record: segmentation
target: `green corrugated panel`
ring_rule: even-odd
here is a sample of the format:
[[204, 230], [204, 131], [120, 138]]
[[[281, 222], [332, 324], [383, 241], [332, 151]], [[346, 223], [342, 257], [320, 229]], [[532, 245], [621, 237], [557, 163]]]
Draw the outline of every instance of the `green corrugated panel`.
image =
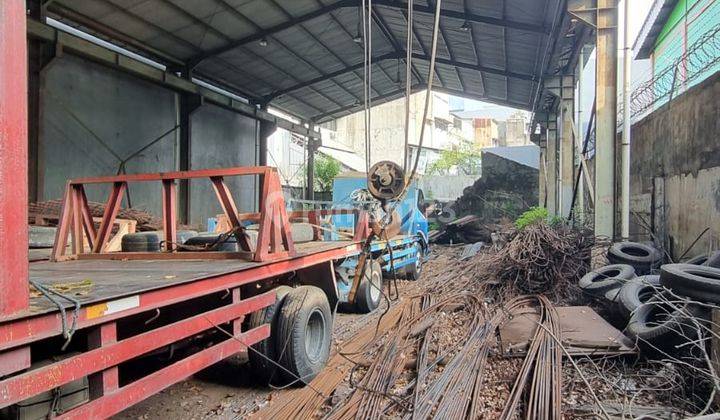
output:
[[[702, 59], [692, 59], [687, 61], [687, 73], [682, 66], [678, 71], [662, 72], [671, 66], [682, 56], [707, 33], [720, 25], [720, 0], [680, 0], [671, 14], [658, 39], [653, 53], [655, 77], [665, 74], [657, 84], [656, 95], [660, 97], [667, 93], [667, 88], [672, 85], [672, 80], [675, 76], [675, 87], [673, 97], [687, 88], [696, 84], [718, 71], [720, 66], [716, 64], [709, 68], [705, 69], [707, 51]], [[667, 96], [658, 101], [656, 106], [660, 106], [668, 100]], [[684, 41], [686, 24], [687, 26], [687, 42]], [[700, 57], [699, 53], [694, 58]]]
[[[692, 46], [702, 41], [703, 36], [709, 32], [715, 30], [720, 24], [720, 0], [701, 0], [693, 8], [688, 15], [688, 46]], [[692, 86], [701, 82], [719, 70], [720, 70], [720, 64], [716, 63], [705, 69], [706, 62], [714, 58], [720, 53], [713, 48], [708, 47], [702, 54], [698, 54], [698, 58], [702, 57], [704, 59], [692, 59], [688, 61], [690, 79], [689, 86]]]

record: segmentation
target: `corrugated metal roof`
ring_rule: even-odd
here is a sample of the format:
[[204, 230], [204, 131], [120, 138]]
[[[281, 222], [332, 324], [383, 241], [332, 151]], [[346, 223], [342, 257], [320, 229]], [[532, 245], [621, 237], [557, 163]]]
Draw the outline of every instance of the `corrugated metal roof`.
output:
[[[322, 122], [361, 110], [363, 101], [363, 46], [357, 42], [360, 0], [55, 0], [48, 9], [53, 17], [92, 33], [112, 38], [126, 47], [154, 58], [179, 70], [191, 66], [195, 77], [214, 82], [261, 105], [269, 104], [308, 121]], [[545, 103], [539, 96], [539, 83], [545, 74], [556, 72], [559, 54], [569, 41], [557, 36], [564, 21], [563, 0], [443, 0], [434, 85], [439, 91], [529, 110], [537, 103]], [[374, 103], [382, 103], [403, 96], [407, 3], [396, 0], [373, 0], [372, 65], [372, 94]], [[413, 90], [422, 90], [426, 86], [432, 34], [434, 1], [415, 0], [413, 35]]]

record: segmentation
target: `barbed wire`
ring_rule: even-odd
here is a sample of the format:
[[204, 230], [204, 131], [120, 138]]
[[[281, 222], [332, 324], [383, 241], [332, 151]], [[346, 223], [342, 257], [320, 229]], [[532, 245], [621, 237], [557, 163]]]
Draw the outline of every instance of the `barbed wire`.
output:
[[[655, 108], [656, 104], [661, 104], [669, 101], [682, 90], [686, 88], [713, 67], [720, 63], [720, 23], [703, 34], [696, 42], [689, 46], [686, 52], [674, 60], [672, 64], [662, 70], [651, 79], [641, 84], [632, 92], [630, 101], [631, 115], [634, 120]], [[618, 108], [619, 115], [623, 112], [621, 104]]]

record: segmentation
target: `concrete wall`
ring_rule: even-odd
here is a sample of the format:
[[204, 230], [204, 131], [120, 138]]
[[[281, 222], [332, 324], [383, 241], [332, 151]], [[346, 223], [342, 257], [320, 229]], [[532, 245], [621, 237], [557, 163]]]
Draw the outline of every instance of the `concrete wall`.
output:
[[668, 239], [667, 245], [675, 257], [684, 252], [705, 228], [711, 228], [695, 246], [689, 255], [695, 255], [714, 249], [720, 249], [720, 142], [717, 137], [720, 132], [720, 72], [713, 76], [657, 110], [633, 126], [631, 158], [631, 190], [632, 210], [640, 214], [632, 217], [634, 237], [641, 239], [649, 238], [646, 225], [650, 225], [660, 237], [666, 231]]
[[[40, 120], [38, 200], [61, 199], [68, 178], [116, 174], [122, 161], [178, 125], [178, 97], [174, 92], [74, 56], [66, 55], [54, 61], [46, 69], [41, 88], [42, 111]], [[212, 105], [202, 105], [191, 117], [190, 169], [252, 165], [256, 163], [256, 125], [252, 119]], [[126, 163], [126, 173], [137, 173], [179, 170], [179, 131], [175, 129]], [[209, 181], [191, 181], [190, 194], [190, 223], [204, 225], [208, 218], [221, 212]], [[146, 210], [161, 216], [159, 183], [133, 183], [128, 186], [132, 207]], [[227, 179], [241, 212], [255, 209], [255, 180], [249, 177]], [[91, 201], [106, 201], [108, 188], [93, 187], [87, 190]]]
[[426, 199], [434, 199], [444, 202], [453, 201], [462, 196], [465, 188], [473, 185], [480, 175], [423, 175], [419, 182], [419, 186], [423, 191]]
[[[68, 178], [116, 174], [121, 160], [125, 159], [176, 125], [175, 93], [76, 57], [65, 55], [52, 63], [46, 70], [41, 96], [42, 106], [39, 146], [39, 200], [61, 199]], [[176, 169], [176, 135], [172, 133], [126, 163], [127, 173], [170, 171]], [[137, 183], [129, 185], [129, 193], [133, 207], [145, 209], [160, 215], [159, 189], [158, 185]], [[91, 188], [87, 191], [91, 201], [105, 201], [107, 189]]]
[[[253, 119], [223, 109], [213, 105], [204, 105], [193, 113], [191, 122], [192, 126], [191, 133], [192, 137], [190, 163], [190, 169], [199, 169], [254, 165], [256, 161], [256, 150], [255, 135], [256, 125]], [[191, 180], [190, 185], [190, 223], [204, 225], [207, 219], [222, 212], [209, 180]], [[240, 212], [255, 211], [256, 200], [254, 176], [225, 178]]]

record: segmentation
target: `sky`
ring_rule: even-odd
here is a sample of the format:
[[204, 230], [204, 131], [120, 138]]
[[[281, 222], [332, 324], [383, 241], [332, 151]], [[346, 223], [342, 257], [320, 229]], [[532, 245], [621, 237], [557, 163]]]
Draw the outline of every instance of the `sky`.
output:
[[[631, 17], [629, 30], [631, 38], [631, 44], [634, 42], [639, 32], [652, 5], [655, 0], [621, 0], [619, 5], [620, 11], [620, 48], [624, 45], [623, 31], [624, 25], [624, 5], [625, 1], [630, 1], [630, 10], [629, 14]], [[452, 97], [450, 103], [451, 109], [479, 110], [490, 107], [496, 109], [506, 110], [508, 115], [512, 114], [515, 110], [511, 108], [496, 105], [483, 102], [455, 97]]]

